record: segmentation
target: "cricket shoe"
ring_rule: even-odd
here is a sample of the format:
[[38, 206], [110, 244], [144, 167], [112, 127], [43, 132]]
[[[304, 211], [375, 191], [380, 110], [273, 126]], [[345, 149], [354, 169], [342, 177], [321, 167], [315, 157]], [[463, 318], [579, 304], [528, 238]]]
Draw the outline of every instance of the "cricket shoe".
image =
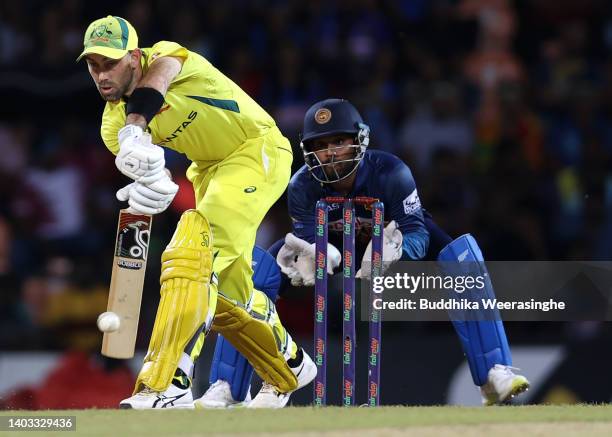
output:
[[169, 388], [163, 392], [158, 392], [146, 387], [141, 391], [130, 397], [120, 402], [119, 407], [121, 409], [194, 409], [194, 403], [191, 388], [180, 388], [172, 383]]
[[528, 380], [524, 376], [514, 374], [511, 370], [521, 370], [513, 367], [497, 364], [488, 371], [488, 382], [481, 387], [482, 403], [487, 406], [496, 404], [500, 404], [508, 401], [517, 395], [528, 390], [530, 385]]
[[[309, 384], [315, 378], [317, 371], [316, 366], [308, 354], [300, 347], [296, 355], [296, 358], [288, 361], [291, 370], [295, 375], [297, 379], [297, 390]], [[293, 391], [285, 393], [281, 393], [272, 385], [264, 382], [260, 391], [247, 406], [249, 408], [282, 408], [288, 403], [290, 396]]]
[[202, 397], [193, 402], [196, 409], [211, 409], [233, 408], [246, 406], [251, 400], [250, 390], [247, 391], [246, 397], [243, 402], [237, 401], [232, 397], [230, 384], [226, 381], [222, 380], [218, 380], [211, 385], [209, 387]]

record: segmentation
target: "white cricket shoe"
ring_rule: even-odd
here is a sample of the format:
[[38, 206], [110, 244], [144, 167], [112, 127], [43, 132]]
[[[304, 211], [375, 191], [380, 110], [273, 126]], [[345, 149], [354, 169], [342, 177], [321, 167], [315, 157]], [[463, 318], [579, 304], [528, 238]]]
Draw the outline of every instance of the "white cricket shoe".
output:
[[[248, 404], [248, 408], [282, 408], [288, 403], [290, 396], [293, 392], [281, 393], [273, 386], [264, 382], [261, 389], [252, 401]], [[316, 366], [308, 354], [301, 348], [302, 361], [295, 367], [290, 367], [292, 371], [296, 376], [298, 384], [296, 390], [302, 388], [310, 383], [315, 378], [317, 371]]]
[[134, 395], [120, 402], [119, 409], [160, 409], [166, 408], [183, 409], [193, 409], [194, 407], [192, 392], [190, 388], [186, 389], [182, 389], [172, 384], [165, 392], [157, 392], [147, 387]]
[[524, 376], [514, 374], [511, 370], [521, 370], [514, 367], [497, 364], [488, 371], [488, 382], [481, 387], [482, 401], [484, 405], [492, 405], [502, 403], [509, 400], [519, 394], [528, 390], [530, 385], [528, 380]]
[[211, 385], [209, 387], [202, 397], [194, 401], [194, 405], [196, 409], [208, 409], [215, 408], [219, 409], [224, 408], [232, 408], [246, 406], [251, 400], [250, 387], [247, 392], [245, 400], [243, 402], [237, 401], [232, 397], [230, 384], [226, 381], [222, 380], [218, 380]]

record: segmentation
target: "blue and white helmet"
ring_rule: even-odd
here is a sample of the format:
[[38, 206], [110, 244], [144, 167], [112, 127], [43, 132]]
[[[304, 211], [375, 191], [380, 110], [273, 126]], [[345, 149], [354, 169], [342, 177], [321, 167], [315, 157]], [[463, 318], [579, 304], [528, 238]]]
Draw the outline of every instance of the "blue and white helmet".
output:
[[[351, 175], [357, 168], [359, 163], [363, 158], [366, 149], [369, 144], [369, 138], [370, 128], [364, 122], [358, 111], [349, 101], [342, 99], [326, 99], [311, 106], [305, 114], [300, 146], [303, 152], [305, 162], [310, 172], [315, 179], [323, 183], [331, 183], [339, 181]], [[355, 152], [353, 158], [336, 161], [332, 160], [328, 163], [322, 163], [314, 152], [309, 148], [311, 141], [322, 137], [331, 136], [341, 134], [349, 134], [354, 135], [354, 144], [347, 147], [353, 147]], [[351, 161], [352, 165], [340, 174], [334, 165]], [[330, 176], [323, 170], [327, 166], [332, 166], [335, 176]], [[344, 148], [348, 146], [340, 146], [337, 148]]]

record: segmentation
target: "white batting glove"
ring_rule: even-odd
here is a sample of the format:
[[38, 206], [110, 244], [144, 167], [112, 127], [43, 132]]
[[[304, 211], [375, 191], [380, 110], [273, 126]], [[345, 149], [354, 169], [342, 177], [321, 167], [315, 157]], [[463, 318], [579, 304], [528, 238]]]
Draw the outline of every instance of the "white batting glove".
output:
[[165, 161], [163, 148], [152, 143], [150, 134], [144, 132], [139, 126], [133, 125], [127, 125], [118, 132], [119, 151], [115, 159], [115, 163], [120, 172], [134, 180], [143, 184], [151, 184], [158, 180], [163, 179], [164, 175]]
[[[290, 279], [293, 286], [312, 286], [315, 282], [315, 273], [316, 269], [315, 256], [315, 243], [311, 244], [297, 237], [293, 233], [288, 233], [285, 238], [285, 242], [279, 251], [277, 257], [277, 262], [282, 272], [286, 274]], [[327, 256], [327, 273], [332, 275], [334, 269], [339, 266], [341, 259], [341, 255], [337, 248], [328, 243]]]
[[131, 210], [135, 213], [155, 215], [165, 211], [171, 203], [178, 190], [178, 186], [164, 172], [165, 178], [159, 180], [149, 185], [145, 185], [139, 182], [135, 182], [131, 183], [119, 190], [116, 194], [117, 199], [121, 201], [127, 201]]
[[[397, 228], [397, 224], [393, 219], [385, 228], [383, 234], [383, 272], [392, 264], [400, 259], [402, 255], [403, 237], [402, 232]], [[371, 278], [371, 263], [372, 241], [370, 241], [363, 255], [361, 267], [356, 274], [356, 278]]]

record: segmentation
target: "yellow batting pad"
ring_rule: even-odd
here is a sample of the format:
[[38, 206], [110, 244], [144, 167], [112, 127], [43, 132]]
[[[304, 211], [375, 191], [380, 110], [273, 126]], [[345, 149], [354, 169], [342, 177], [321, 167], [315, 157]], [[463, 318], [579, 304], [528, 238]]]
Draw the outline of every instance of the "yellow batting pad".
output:
[[205, 217], [195, 210], [188, 210], [182, 215], [172, 238], [162, 255], [161, 297], [147, 355], [144, 360], [144, 364], [136, 382], [135, 392], [141, 391], [144, 385], [156, 391], [165, 391], [170, 384], [179, 362], [182, 353], [190, 340], [201, 331], [206, 331], [204, 325], [212, 319], [216, 298], [216, 287], [210, 287], [213, 255], [212, 236], [210, 226]]
[[218, 293], [217, 307], [212, 329], [220, 333], [241, 353], [246, 357], [260, 377], [265, 381], [273, 385], [281, 392], [289, 392], [297, 389], [297, 379], [287, 364], [285, 355], [282, 350], [283, 342], [278, 334], [263, 316], [255, 312], [249, 312], [242, 305]]

